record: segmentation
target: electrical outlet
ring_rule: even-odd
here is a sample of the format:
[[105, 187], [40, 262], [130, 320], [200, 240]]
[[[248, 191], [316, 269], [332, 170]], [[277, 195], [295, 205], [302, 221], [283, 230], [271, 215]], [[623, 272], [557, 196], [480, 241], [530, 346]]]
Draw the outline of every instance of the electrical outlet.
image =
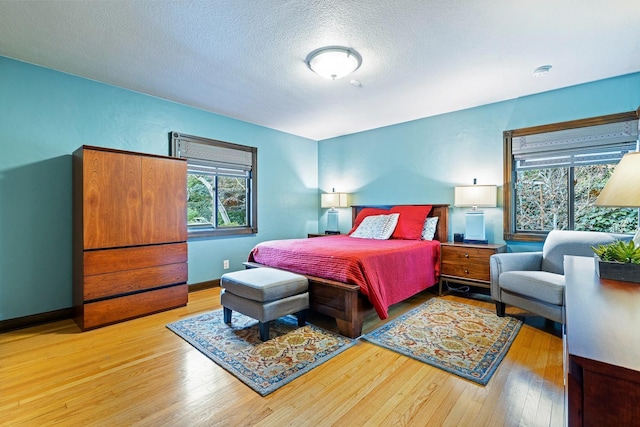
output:
[[229, 260], [224, 260], [223, 263], [223, 268], [225, 269], [229, 269], [230, 265], [229, 267]]

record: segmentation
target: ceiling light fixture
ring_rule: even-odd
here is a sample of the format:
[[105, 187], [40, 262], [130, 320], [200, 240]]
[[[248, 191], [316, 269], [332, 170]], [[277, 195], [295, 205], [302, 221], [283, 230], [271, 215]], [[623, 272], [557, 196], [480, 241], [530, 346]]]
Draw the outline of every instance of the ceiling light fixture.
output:
[[544, 65], [537, 68], [532, 71], [532, 76], [537, 78], [540, 77], [546, 76], [550, 71], [552, 67], [551, 65]]
[[305, 62], [310, 69], [319, 75], [326, 78], [335, 80], [346, 76], [358, 69], [362, 62], [361, 56], [354, 50], [349, 48], [337, 46], [330, 46], [317, 49], [311, 52], [307, 57]]

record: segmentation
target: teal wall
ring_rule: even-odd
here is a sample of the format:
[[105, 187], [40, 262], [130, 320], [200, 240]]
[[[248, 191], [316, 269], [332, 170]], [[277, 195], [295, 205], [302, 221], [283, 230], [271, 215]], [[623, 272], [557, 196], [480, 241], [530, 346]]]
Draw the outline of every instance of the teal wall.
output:
[[[189, 242], [189, 283], [218, 279], [222, 273], [222, 260], [229, 258], [232, 270], [240, 269], [252, 246], [263, 240], [298, 237], [326, 228], [326, 209], [319, 209], [318, 190], [352, 192], [352, 204], [453, 203], [453, 186], [473, 182], [502, 185], [502, 134], [504, 130], [634, 110], [640, 105], [640, 73], [634, 74], [418, 120], [318, 142], [66, 74], [0, 57], [0, 262], [0, 321], [71, 307], [71, 153], [82, 144], [168, 155], [168, 134], [171, 130], [258, 147], [259, 157], [259, 233], [254, 236], [194, 240]], [[502, 242], [502, 211], [500, 207], [486, 210], [488, 239]], [[452, 207], [450, 234], [464, 231], [464, 210]], [[346, 232], [351, 224], [349, 208], [340, 210], [340, 228]], [[511, 250], [536, 250], [535, 246], [509, 244]]]
[[157, 154], [168, 154], [170, 130], [258, 147], [258, 194], [259, 232], [255, 236], [209, 239], [189, 241], [189, 283], [197, 283], [218, 278], [223, 274], [223, 259], [230, 259], [231, 270], [241, 269], [249, 251], [259, 241], [280, 238], [301, 237], [318, 230], [317, 142], [152, 97], [5, 58], [0, 57], [0, 231], [0, 320], [9, 319], [67, 308], [72, 305], [71, 188], [71, 153], [83, 144]]
[[[318, 150], [320, 191], [330, 191], [335, 187], [336, 191], [352, 193], [351, 204], [449, 203], [453, 205], [454, 186], [471, 184], [476, 177], [479, 184], [496, 184], [502, 191], [503, 179], [503, 131], [507, 130], [635, 110], [640, 106], [640, 73], [628, 75], [450, 113], [336, 138], [320, 141]], [[485, 208], [487, 238], [494, 242], [503, 242], [501, 196], [497, 208]], [[465, 209], [452, 207], [450, 211], [450, 239], [454, 233], [463, 233], [465, 226], [464, 215]], [[515, 251], [540, 249], [540, 245], [509, 243], [509, 250]], [[341, 210], [341, 231], [348, 231], [351, 223], [348, 210]], [[326, 210], [321, 209], [319, 224], [321, 229], [326, 225]]]

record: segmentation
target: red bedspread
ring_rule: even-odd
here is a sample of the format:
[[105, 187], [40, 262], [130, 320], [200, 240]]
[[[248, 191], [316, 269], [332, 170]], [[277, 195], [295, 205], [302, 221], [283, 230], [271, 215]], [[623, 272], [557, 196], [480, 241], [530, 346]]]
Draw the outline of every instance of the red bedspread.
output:
[[437, 283], [439, 272], [440, 242], [434, 241], [400, 240], [396, 239], [380, 240], [352, 238], [346, 235], [339, 235], [315, 238], [279, 240], [260, 243], [250, 252], [249, 261], [298, 273], [359, 285], [362, 293], [368, 297], [381, 319], [388, 317], [388, 307], [409, 297]]

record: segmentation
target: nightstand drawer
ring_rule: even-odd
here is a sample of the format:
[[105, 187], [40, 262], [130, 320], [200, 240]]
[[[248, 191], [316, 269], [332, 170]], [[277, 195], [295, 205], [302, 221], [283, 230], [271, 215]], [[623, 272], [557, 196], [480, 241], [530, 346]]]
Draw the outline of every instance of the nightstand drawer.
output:
[[486, 263], [488, 264], [490, 256], [496, 252], [494, 248], [489, 249], [473, 247], [468, 247], [446, 246], [442, 245], [442, 256], [443, 262], [460, 263], [473, 263], [482, 264]]
[[465, 264], [461, 263], [452, 264], [443, 262], [441, 275], [454, 276], [461, 278], [485, 281], [490, 281], [490, 275], [489, 266], [488, 262], [484, 264], [476, 263], [469, 263]]

